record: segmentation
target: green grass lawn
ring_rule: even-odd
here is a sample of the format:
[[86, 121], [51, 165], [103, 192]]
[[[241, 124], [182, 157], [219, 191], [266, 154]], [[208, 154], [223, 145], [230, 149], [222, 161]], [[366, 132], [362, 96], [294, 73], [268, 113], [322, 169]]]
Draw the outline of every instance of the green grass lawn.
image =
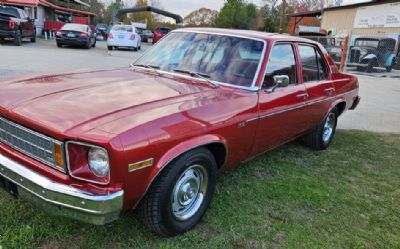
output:
[[172, 238], [163, 238], [153, 234], [141, 225], [134, 212], [124, 214], [120, 220], [105, 226], [93, 226], [63, 218], [50, 216], [25, 202], [14, 199], [1, 190], [0, 195], [0, 248], [130, 248], [318, 248], [400, 248], [400, 135], [386, 135], [352, 131], [338, 131], [332, 145], [328, 150], [321, 152], [312, 151], [295, 142], [268, 153], [242, 166], [224, 173], [220, 176], [213, 202], [202, 223], [193, 230], [183, 235]]

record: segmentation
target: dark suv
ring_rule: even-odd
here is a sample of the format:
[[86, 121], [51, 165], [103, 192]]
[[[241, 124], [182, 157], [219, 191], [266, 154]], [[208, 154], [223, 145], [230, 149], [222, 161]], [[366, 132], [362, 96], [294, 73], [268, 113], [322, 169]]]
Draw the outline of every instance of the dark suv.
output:
[[24, 10], [14, 7], [10, 7], [0, 6], [0, 39], [9, 38], [13, 39], [16, 46], [20, 46], [22, 42], [22, 38], [30, 38], [31, 42], [36, 42], [36, 28], [34, 23], [34, 19], [30, 19]]

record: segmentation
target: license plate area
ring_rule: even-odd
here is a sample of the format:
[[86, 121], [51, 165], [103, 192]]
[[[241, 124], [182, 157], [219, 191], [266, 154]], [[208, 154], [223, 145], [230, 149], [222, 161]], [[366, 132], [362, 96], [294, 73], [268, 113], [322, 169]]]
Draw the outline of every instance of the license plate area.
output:
[[0, 177], [0, 188], [4, 189], [7, 192], [13, 196], [16, 197], [18, 196], [18, 190], [17, 185], [12, 182], [1, 176]]
[[67, 37], [72, 38], [76, 37], [74, 36], [76, 35], [72, 33], [68, 33], [67, 36]]

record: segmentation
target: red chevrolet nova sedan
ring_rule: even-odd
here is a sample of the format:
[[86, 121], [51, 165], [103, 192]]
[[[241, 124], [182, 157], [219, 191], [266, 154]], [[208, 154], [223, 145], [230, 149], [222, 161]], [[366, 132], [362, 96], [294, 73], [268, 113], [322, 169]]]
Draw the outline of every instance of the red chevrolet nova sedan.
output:
[[355, 109], [359, 101], [357, 78], [340, 73], [322, 46], [310, 40], [275, 34], [217, 29], [183, 29], [172, 32], [132, 64], [130, 68], [44, 76], [0, 82], [0, 181], [8, 192], [32, 202], [53, 213], [95, 224], [105, 224], [118, 218], [121, 212], [137, 208], [146, 225], [152, 230], [165, 236], [172, 236], [193, 228], [205, 214], [213, 195], [218, 172], [230, 168], [287, 142], [298, 139], [313, 149], [322, 150], [328, 147], [334, 136], [338, 118], [345, 110]]

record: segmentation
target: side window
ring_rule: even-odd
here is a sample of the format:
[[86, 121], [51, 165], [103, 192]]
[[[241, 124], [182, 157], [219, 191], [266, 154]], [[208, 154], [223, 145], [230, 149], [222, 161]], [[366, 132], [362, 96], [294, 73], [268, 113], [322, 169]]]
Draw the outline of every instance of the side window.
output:
[[316, 51], [318, 61], [319, 79], [320, 80], [327, 80], [329, 72], [324, 59], [322, 55], [321, 55], [319, 51]]
[[315, 81], [326, 80], [328, 77], [328, 70], [325, 63], [323, 58], [319, 52], [314, 47], [306, 45], [299, 45], [299, 51], [302, 64], [303, 82], [305, 83]]
[[301, 60], [302, 65], [303, 81], [304, 83], [308, 82], [317, 81], [319, 80], [318, 63], [316, 53], [314, 48], [310, 46], [300, 45], [299, 46], [299, 52]]
[[277, 75], [285, 75], [289, 76], [290, 84], [294, 84], [297, 82], [296, 77], [296, 71], [297, 71], [295, 58], [293, 48], [291, 44], [278, 44], [273, 47], [270, 54], [266, 72], [263, 85], [263, 88], [268, 88], [274, 85], [273, 77]]

